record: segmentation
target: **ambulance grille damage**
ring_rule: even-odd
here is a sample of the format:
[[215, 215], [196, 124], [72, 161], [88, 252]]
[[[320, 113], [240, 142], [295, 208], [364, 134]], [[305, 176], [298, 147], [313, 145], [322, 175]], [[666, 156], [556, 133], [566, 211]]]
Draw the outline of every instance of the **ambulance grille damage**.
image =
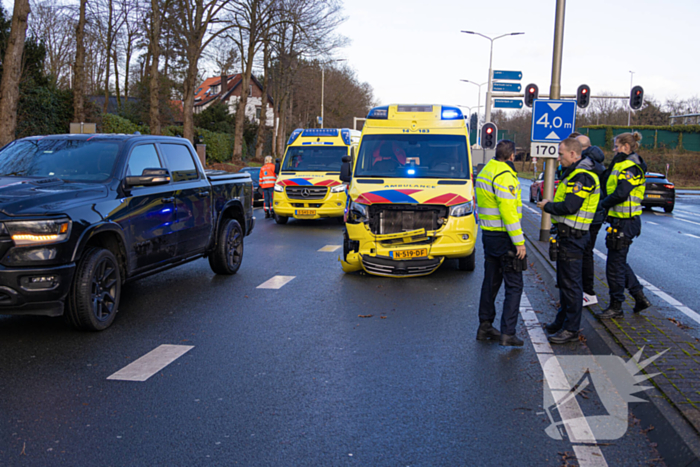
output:
[[424, 228], [426, 231], [437, 230], [440, 226], [437, 221], [441, 218], [446, 218], [448, 213], [447, 207], [443, 206], [421, 206], [393, 205], [371, 205], [369, 209], [370, 223], [369, 221], [370, 228], [373, 233], [377, 235], [399, 233]]

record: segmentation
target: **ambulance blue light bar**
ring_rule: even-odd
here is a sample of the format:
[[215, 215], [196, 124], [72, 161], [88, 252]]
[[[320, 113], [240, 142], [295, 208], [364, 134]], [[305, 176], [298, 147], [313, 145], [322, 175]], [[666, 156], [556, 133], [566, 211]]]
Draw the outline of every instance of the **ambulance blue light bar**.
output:
[[351, 139], [350, 130], [348, 129], [342, 129], [341, 132], [341, 136], [343, 140], [344, 143], [349, 146], [350, 144], [351, 146]]
[[338, 137], [338, 129], [325, 129], [317, 128], [315, 129], [307, 129], [303, 130], [302, 136], [307, 137]]
[[300, 128], [299, 129], [295, 129], [291, 134], [288, 140], [287, 145], [291, 145], [302, 133], [304, 130]]
[[461, 109], [454, 107], [450, 107], [444, 106], [442, 107], [441, 118], [443, 120], [459, 120], [464, 118]]
[[388, 119], [388, 114], [389, 106], [384, 106], [382, 107], [376, 107], [370, 110], [370, 111], [367, 116], [367, 119]]

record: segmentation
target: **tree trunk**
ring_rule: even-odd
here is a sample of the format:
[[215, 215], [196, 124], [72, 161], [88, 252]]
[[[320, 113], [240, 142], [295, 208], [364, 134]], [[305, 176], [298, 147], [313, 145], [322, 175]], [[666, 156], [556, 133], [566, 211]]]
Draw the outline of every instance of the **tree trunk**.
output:
[[243, 137], [245, 118], [245, 110], [247, 103], [248, 93], [250, 84], [255, 51], [255, 44], [250, 43], [248, 47], [247, 54], [245, 57], [244, 66], [242, 71], [241, 96], [238, 103], [235, 119], [233, 162], [242, 162]]
[[104, 92], [104, 96], [103, 113], [107, 113], [109, 100], [109, 86], [111, 53], [112, 31], [113, 9], [113, 5], [112, 0], [108, 0], [109, 9], [108, 18], [108, 26], [106, 42], [106, 57], [105, 78], [104, 83], [105, 87]]
[[126, 52], [125, 61], [126, 59], [125, 68], [125, 80], [124, 89], [125, 105], [128, 104], [129, 90], [129, 81], [130, 63], [132, 55], [131, 39], [129, 38], [126, 48]]
[[121, 95], [120, 97], [119, 74], [118, 69], [117, 52], [117, 48], [115, 44], [113, 60], [114, 61], [115, 83], [115, 87], [117, 103], [117, 108], [120, 109], [122, 108]]
[[80, 7], [79, 20], [76, 29], [76, 58], [73, 71], [74, 75], [73, 103], [74, 107], [74, 122], [85, 122], [84, 100], [85, 92], [85, 57], [84, 34], [86, 19], [86, 4], [87, 0], [80, 0]]
[[194, 119], [193, 121], [194, 107], [195, 89], [198, 69], [199, 47], [199, 43], [189, 44], [187, 54], [189, 58], [188, 66], [185, 79], [183, 85], [183, 91], [184, 95], [183, 102], [183, 137], [189, 141], [194, 143]]
[[160, 135], [161, 131], [159, 111], [159, 93], [160, 89], [159, 82], [159, 73], [160, 41], [162, 12], [160, 11], [159, 0], [151, 0], [152, 16], [150, 44], [149, 50], [151, 55], [150, 78], [149, 88], [150, 92], [150, 109], [149, 116], [151, 135]]
[[17, 120], [17, 110], [19, 98], [19, 85], [22, 69], [22, 57], [28, 22], [28, 17], [31, 11], [28, 0], [15, 0], [10, 33], [7, 44], [7, 48], [3, 62], [3, 71], [0, 86], [0, 146], [7, 144], [15, 139]]
[[263, 70], [264, 74], [261, 104], [260, 120], [258, 126], [256, 138], [255, 159], [261, 159], [263, 155], [264, 144], [267, 131], [267, 110], [268, 100], [269, 78], [269, 58], [268, 43], [266, 42], [264, 46], [263, 55]]

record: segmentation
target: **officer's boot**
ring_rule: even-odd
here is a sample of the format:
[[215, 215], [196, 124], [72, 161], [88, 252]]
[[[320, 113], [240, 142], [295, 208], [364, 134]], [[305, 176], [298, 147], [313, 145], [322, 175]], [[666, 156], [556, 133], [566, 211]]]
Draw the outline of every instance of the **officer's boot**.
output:
[[622, 303], [615, 300], [611, 300], [607, 309], [605, 309], [602, 313], [598, 315], [600, 318], [607, 319], [619, 319], [624, 317], [624, 314], [622, 310]]
[[265, 210], [265, 218], [267, 218], [265, 219], [270, 218], [270, 214], [268, 210]]
[[524, 342], [516, 336], [514, 335], [510, 335], [502, 334], [500, 338], [500, 345], [503, 346], [516, 346], [518, 347], [523, 346]]
[[651, 302], [647, 298], [642, 291], [641, 291], [633, 296], [635, 300], [635, 306], [633, 310], [634, 313], [638, 313], [652, 306]]
[[476, 339], [481, 341], [490, 339], [497, 340], [501, 338], [501, 334], [498, 330], [494, 328], [490, 322], [482, 322], [479, 327], [477, 334]]

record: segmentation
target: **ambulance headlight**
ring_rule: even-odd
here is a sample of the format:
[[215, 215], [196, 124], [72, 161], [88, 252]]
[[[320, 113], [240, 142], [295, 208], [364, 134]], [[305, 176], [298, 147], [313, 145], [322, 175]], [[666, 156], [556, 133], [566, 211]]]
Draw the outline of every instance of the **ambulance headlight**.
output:
[[274, 191], [277, 192], [282, 192], [284, 191], [284, 187], [282, 185], [276, 184], [274, 186]]
[[469, 215], [473, 213], [473, 201], [469, 201], [469, 202], [452, 206], [450, 207], [449, 212], [449, 216], [454, 217], [463, 217]]
[[348, 184], [342, 184], [335, 186], [330, 189], [331, 193], [341, 193], [346, 191], [347, 185]]
[[364, 223], [368, 221], [368, 206], [366, 205], [354, 202], [351, 202], [349, 208], [347, 219], [347, 223], [353, 224]]

